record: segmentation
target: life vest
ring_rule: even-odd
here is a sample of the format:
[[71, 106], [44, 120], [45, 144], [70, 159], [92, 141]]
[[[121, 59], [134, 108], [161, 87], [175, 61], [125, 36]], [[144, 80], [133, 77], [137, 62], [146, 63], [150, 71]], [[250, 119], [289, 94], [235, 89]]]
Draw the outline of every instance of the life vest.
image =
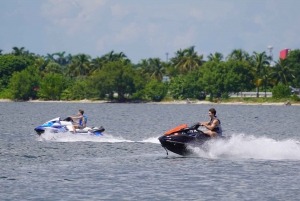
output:
[[85, 125], [87, 125], [87, 117], [84, 115], [82, 115], [84, 119], [84, 121], [83, 123], [82, 118], [79, 119], [79, 124], [80, 126], [84, 126], [84, 123], [85, 121]]
[[220, 137], [222, 135], [222, 131], [221, 122], [217, 117], [216, 115], [215, 118], [211, 119], [209, 123], [209, 125], [213, 125], [212, 124], [214, 120], [218, 120], [219, 121], [219, 125], [218, 125], [213, 129], [212, 130], [212, 131], [217, 132]]

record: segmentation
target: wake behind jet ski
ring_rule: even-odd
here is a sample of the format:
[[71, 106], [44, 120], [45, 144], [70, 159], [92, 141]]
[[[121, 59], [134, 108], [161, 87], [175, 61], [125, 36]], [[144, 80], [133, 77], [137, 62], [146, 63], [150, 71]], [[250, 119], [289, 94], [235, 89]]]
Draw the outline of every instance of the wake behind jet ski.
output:
[[221, 136], [212, 138], [210, 136], [206, 134], [202, 131], [198, 129], [200, 127], [199, 123], [197, 123], [190, 127], [189, 128], [187, 124], [183, 124], [172, 129], [164, 134], [163, 136], [159, 137], [159, 140], [161, 144], [165, 149], [177, 154], [185, 156], [190, 155], [194, 152], [188, 147], [200, 147], [206, 142], [210, 140], [220, 139], [224, 139], [226, 138]]
[[88, 134], [92, 135], [103, 136], [103, 132], [105, 131], [104, 127], [100, 126], [101, 127], [86, 127], [83, 129], [76, 129], [76, 133], [73, 132], [73, 122], [72, 118], [68, 117], [62, 120], [60, 119], [62, 118], [58, 117], [51, 120], [50, 120], [39, 126], [38, 126], [34, 129], [38, 135], [40, 135], [46, 132], [55, 133], [60, 133], [79, 134]]

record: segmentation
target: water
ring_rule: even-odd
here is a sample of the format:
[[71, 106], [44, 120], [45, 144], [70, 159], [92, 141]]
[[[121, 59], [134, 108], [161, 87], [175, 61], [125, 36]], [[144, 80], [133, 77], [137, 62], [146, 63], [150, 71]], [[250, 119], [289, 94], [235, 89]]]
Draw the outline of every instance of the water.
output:
[[[185, 200], [298, 200], [299, 195], [300, 163], [299, 106], [210, 105], [192, 105], [117, 104], [75, 103], [10, 103], [0, 103], [0, 200]], [[208, 144], [209, 151], [205, 152], [198, 148], [194, 148], [195, 155], [191, 157], [183, 157], [170, 153], [168, 157], [156, 138], [166, 131], [180, 124], [208, 120], [208, 109], [215, 106], [218, 115], [221, 120], [225, 135], [233, 136], [228, 143], [218, 142]], [[32, 128], [57, 116], [64, 117], [77, 114], [78, 109], [84, 109], [89, 119], [87, 123], [91, 126], [97, 126], [104, 125], [106, 137], [63, 135], [55, 135], [48, 133], [42, 138], [37, 137]]]

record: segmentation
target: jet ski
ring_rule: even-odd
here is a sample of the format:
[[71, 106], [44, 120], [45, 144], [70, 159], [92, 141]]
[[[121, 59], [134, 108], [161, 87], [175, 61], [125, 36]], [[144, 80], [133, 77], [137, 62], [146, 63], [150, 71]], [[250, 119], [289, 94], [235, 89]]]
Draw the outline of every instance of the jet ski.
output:
[[168, 156], [168, 150], [174, 153], [185, 156], [190, 155], [193, 153], [192, 149], [189, 147], [200, 147], [210, 140], [220, 139], [224, 139], [226, 138], [221, 136], [212, 138], [199, 129], [200, 125], [197, 123], [190, 127], [189, 128], [187, 124], [183, 124], [172, 129], [168, 131], [162, 136], [158, 138], [162, 146], [166, 151]]
[[82, 134], [86, 135], [86, 134], [99, 136], [103, 136], [103, 133], [105, 130], [103, 126], [97, 127], [86, 127], [83, 129], [76, 129], [76, 133], [74, 133], [73, 128], [74, 121], [73, 121], [71, 117], [68, 117], [62, 120], [60, 117], [58, 117], [43, 123], [45, 124], [40, 125], [35, 128], [34, 129], [38, 135], [42, 135], [46, 131], [52, 133], [61, 133], [78, 134]]

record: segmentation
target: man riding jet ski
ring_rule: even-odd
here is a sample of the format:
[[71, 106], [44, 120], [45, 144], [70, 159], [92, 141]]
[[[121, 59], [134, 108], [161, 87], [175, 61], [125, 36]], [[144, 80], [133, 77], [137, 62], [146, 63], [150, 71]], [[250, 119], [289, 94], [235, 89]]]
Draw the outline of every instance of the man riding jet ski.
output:
[[61, 119], [60, 117], [57, 117], [39, 126], [38, 126], [34, 129], [37, 133], [39, 135], [43, 134], [46, 131], [53, 133], [61, 133], [78, 134], [88, 134], [100, 136], [103, 136], [103, 134], [102, 134], [105, 130], [102, 126], [98, 127], [85, 127], [81, 129], [82, 128], [76, 128], [75, 133], [74, 133], [73, 129], [74, 125], [73, 126], [74, 123], [71, 117], [68, 117], [62, 120]]
[[[159, 140], [161, 144], [165, 149], [180, 155], [189, 155], [193, 153], [187, 146], [193, 146], [200, 147], [207, 141], [213, 139], [223, 139], [226, 137], [222, 137], [222, 131], [221, 124], [220, 120], [216, 116], [216, 112], [214, 108], [210, 108], [208, 115], [212, 118], [207, 122], [201, 122], [197, 123], [190, 127], [189, 128], [187, 124], [183, 124], [165, 133], [163, 136], [159, 137]], [[205, 126], [208, 130], [204, 132], [197, 129], [201, 126]]]

